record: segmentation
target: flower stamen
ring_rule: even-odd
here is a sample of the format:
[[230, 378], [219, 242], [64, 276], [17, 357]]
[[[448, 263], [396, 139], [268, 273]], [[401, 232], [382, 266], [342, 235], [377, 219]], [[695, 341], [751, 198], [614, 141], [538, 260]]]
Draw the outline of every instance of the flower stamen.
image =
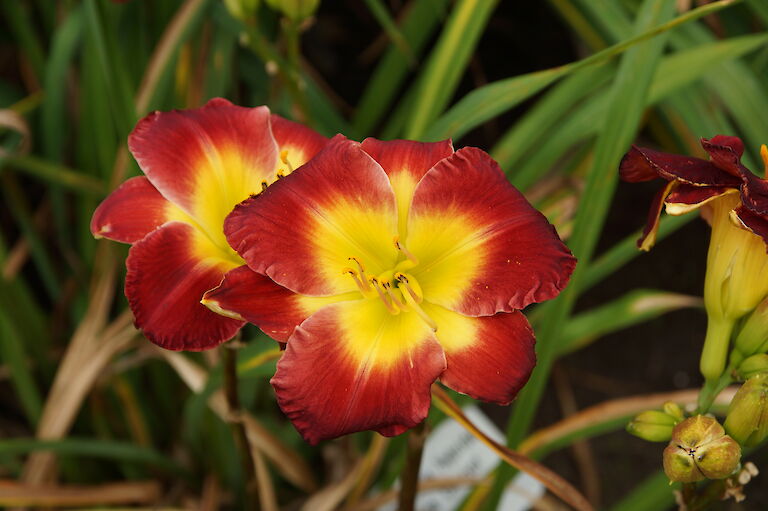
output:
[[282, 162], [288, 169], [288, 173], [289, 173], [293, 172], [294, 168], [293, 167], [288, 159], [288, 150], [282, 150], [280, 153], [280, 158]]
[[761, 158], [764, 164], [765, 174], [766, 175], [768, 175], [768, 146], [765, 145], [767, 144], [762, 144], [760, 150], [760, 152]]
[[402, 300], [403, 299], [398, 298], [397, 294], [393, 291], [391, 283], [387, 281], [383, 281], [382, 284], [383, 287], [392, 301], [394, 305], [404, 312], [409, 310], [407, 303]]
[[405, 255], [407, 260], [411, 262], [413, 266], [418, 265], [418, 258], [409, 251], [404, 245], [399, 242], [399, 235], [395, 235], [393, 239], [396, 248], [400, 251]]
[[366, 281], [360, 278], [357, 271], [351, 268], [347, 267], [342, 270], [342, 274], [349, 274], [357, 286], [360, 292], [365, 296], [370, 292], [370, 287]]
[[390, 299], [382, 290], [382, 287], [378, 280], [374, 277], [370, 277], [369, 281], [374, 288], [387, 309], [391, 314], [396, 315], [400, 313], [400, 310]]
[[401, 285], [398, 287], [402, 290], [402, 294], [406, 301], [408, 306], [431, 328], [433, 332], [436, 332], [438, 328], [436, 322], [423, 310], [419, 304], [423, 301], [421, 294], [416, 292], [413, 287], [417, 287], [420, 292], [420, 288], [414, 279], [410, 279], [403, 273], [395, 273], [395, 278]]

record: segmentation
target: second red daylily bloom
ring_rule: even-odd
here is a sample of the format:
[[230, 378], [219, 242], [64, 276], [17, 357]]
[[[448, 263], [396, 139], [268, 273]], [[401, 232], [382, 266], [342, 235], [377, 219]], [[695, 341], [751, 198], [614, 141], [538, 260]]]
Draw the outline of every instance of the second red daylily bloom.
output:
[[211, 308], [254, 323], [270, 335], [288, 345], [272, 381], [280, 406], [302, 435], [311, 443], [370, 428], [390, 437], [422, 422], [429, 411], [431, 384], [438, 379], [452, 389], [493, 403], [508, 404], [527, 380], [535, 363], [533, 332], [519, 309], [556, 296], [567, 283], [576, 261], [551, 226], [506, 179], [497, 164], [485, 152], [471, 147], [454, 152], [450, 141], [427, 143], [367, 139], [361, 144], [338, 136], [299, 172], [273, 185], [257, 199], [240, 204], [225, 221], [227, 239], [248, 265], [229, 272], [220, 287], [207, 293], [203, 301]]
[[[740, 138], [719, 135], [710, 139], [701, 139], [702, 146], [709, 155], [709, 160], [664, 153], [645, 148], [633, 147], [623, 159], [620, 168], [621, 177], [626, 181], [635, 182], [661, 178], [668, 182], [654, 198], [645, 229], [637, 245], [646, 251], [654, 245], [661, 209], [665, 206], [669, 214], [680, 215], [704, 206], [702, 213], [712, 226], [712, 234], [708, 255], [704, 297], [709, 322], [702, 360], [701, 373], [709, 380], [718, 379], [723, 370], [731, 333], [736, 321], [754, 309], [768, 293], [768, 256], [766, 246], [768, 242], [768, 182], [756, 176], [740, 163], [744, 148]], [[768, 169], [768, 149], [764, 145], [760, 151]]]
[[223, 99], [212, 99], [203, 108], [152, 113], [140, 121], [129, 137], [128, 146], [146, 176], [129, 179], [104, 200], [94, 213], [90, 227], [94, 236], [132, 244], [127, 261], [125, 292], [138, 326], [151, 341], [165, 348], [176, 350], [201, 350], [211, 348], [232, 337], [244, 322], [215, 314], [199, 303], [204, 293], [219, 284], [226, 272], [243, 264], [243, 260], [228, 245], [223, 232], [224, 219], [235, 205], [302, 165], [326, 144], [326, 138], [303, 126], [271, 114], [267, 107], [247, 108], [236, 106]]

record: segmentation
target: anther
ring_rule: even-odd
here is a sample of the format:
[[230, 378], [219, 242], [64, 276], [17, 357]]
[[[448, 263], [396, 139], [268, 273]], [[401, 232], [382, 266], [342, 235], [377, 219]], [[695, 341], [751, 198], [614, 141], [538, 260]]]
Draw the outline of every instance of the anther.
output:
[[370, 291], [370, 287], [365, 273], [365, 269], [362, 263], [355, 257], [349, 257], [348, 260], [355, 262], [358, 267], [359, 272], [359, 276], [361, 283], [361, 289], [365, 292]]
[[404, 310], [409, 310], [407, 305], [404, 301], [397, 297], [397, 295], [392, 289], [391, 282], [385, 281], [381, 283], [383, 287], [392, 301], [399, 309]]
[[423, 298], [410, 284], [410, 282], [406, 275], [398, 272], [393, 277], [400, 282], [407, 292], [417, 304], [423, 302]]
[[280, 153], [280, 158], [283, 164], [284, 164], [288, 167], [289, 171], [289, 173], [293, 171], [293, 167], [288, 159], [288, 150], [282, 150]]
[[388, 296], [384, 294], [378, 281], [375, 277], [371, 277], [370, 282], [382, 301], [389, 312], [394, 315], [399, 314], [400, 310], [392, 301], [390, 301]]
[[262, 192], [266, 190], [267, 189], [269, 185], [267, 181], [266, 180], [262, 180], [261, 182]]
[[276, 172], [276, 177], [277, 179], [281, 179], [285, 177], [284, 170], [285, 169], [281, 169]]
[[342, 270], [342, 274], [348, 274], [352, 277], [360, 292], [364, 294], [368, 292], [370, 289], [367, 282], [362, 281], [358, 275], [357, 271], [351, 268], [347, 267]]
[[767, 175], [768, 173], [768, 147], [764, 144], [762, 144], [760, 149], [760, 153], [762, 161], [763, 161], [766, 172]]
[[399, 241], [399, 235], [395, 235], [393, 239], [396, 248], [402, 252], [410, 262], [412, 262], [414, 266], [418, 264], [418, 258], [415, 256], [408, 250]]

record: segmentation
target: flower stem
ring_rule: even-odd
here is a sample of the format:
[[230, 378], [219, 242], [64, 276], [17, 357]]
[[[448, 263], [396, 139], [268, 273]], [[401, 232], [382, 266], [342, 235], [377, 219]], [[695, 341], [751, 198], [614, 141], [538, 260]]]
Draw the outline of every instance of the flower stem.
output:
[[408, 433], [406, 461], [405, 466], [401, 475], [401, 490], [399, 496], [399, 511], [414, 511], [416, 495], [418, 491], [418, 480], [424, 444], [427, 436], [426, 425], [426, 419], [422, 423], [418, 425]]
[[730, 339], [734, 324], [733, 320], [709, 316], [706, 335], [700, 361], [700, 369], [708, 384], [715, 384], [723, 373], [726, 361]]
[[224, 358], [224, 388], [229, 411], [229, 419], [232, 429], [236, 446], [240, 454], [245, 488], [245, 509], [252, 510], [259, 509], [258, 485], [256, 479], [254, 459], [243, 422], [238, 390], [237, 367], [237, 351], [241, 346], [238, 335], [223, 346]]

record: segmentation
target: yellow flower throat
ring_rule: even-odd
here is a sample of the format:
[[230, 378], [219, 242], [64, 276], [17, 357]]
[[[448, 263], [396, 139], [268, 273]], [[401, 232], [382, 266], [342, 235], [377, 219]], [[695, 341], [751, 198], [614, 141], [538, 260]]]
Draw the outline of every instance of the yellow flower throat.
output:
[[423, 293], [421, 287], [415, 277], [407, 272], [418, 265], [418, 259], [399, 242], [399, 237], [395, 236], [393, 241], [397, 249], [401, 252], [405, 259], [396, 264], [395, 268], [384, 272], [377, 276], [367, 276], [363, 263], [356, 257], [347, 258], [354, 263], [355, 267], [345, 267], [342, 273], [349, 274], [365, 299], [379, 299], [390, 313], [394, 315], [411, 311], [415, 312], [433, 331], [437, 332], [437, 324], [423, 309], [420, 305], [423, 301]]

